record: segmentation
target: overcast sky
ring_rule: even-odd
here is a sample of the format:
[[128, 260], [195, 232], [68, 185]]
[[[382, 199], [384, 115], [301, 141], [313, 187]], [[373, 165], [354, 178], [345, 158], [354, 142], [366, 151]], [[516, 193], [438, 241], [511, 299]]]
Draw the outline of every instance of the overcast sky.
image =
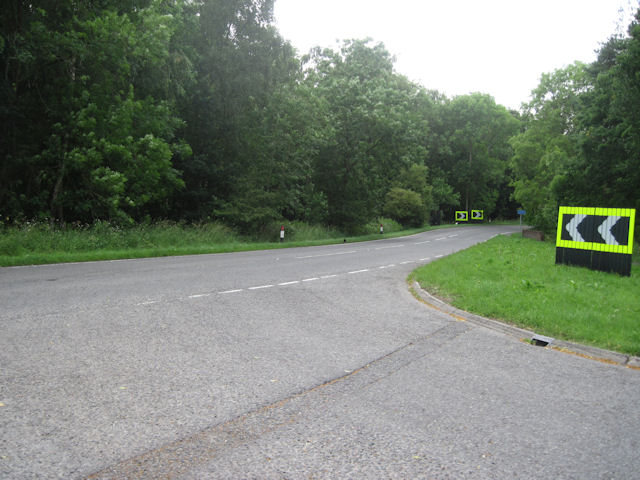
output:
[[594, 51], [618, 29], [625, 30], [638, 4], [636, 0], [275, 0], [276, 25], [282, 36], [293, 44], [302, 55], [315, 46], [338, 48], [337, 40], [371, 37], [374, 41], [384, 43], [388, 51], [396, 57], [395, 70], [429, 89], [436, 89], [450, 97], [475, 92], [490, 93], [501, 105], [516, 109], [529, 98], [530, 92], [538, 85], [541, 74], [566, 66], [577, 60], [589, 63], [597, 58]]

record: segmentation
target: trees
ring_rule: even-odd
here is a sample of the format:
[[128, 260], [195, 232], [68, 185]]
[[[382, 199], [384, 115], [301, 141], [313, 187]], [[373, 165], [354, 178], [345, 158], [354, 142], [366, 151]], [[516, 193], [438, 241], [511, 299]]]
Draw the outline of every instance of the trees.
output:
[[4, 160], [1, 198], [12, 216], [44, 217], [63, 222], [67, 219], [90, 221], [97, 218], [127, 219], [140, 216], [155, 205], [160, 205], [182, 182], [170, 162], [174, 152], [189, 153], [180, 143], [172, 144], [174, 134], [180, 124], [168, 102], [148, 96], [140, 99], [134, 88], [139, 71], [151, 65], [160, 69], [167, 63], [172, 18], [161, 14], [159, 2], [101, 2], [78, 5], [74, 2], [58, 2], [54, 4], [44, 1], [28, 4], [13, 2], [13, 9], [3, 14], [3, 25], [8, 26], [2, 58], [5, 74], [2, 85], [3, 103], [3, 124], [11, 126], [5, 141], [0, 146]]
[[450, 98], [415, 84], [394, 71], [394, 59], [384, 46], [365, 39], [344, 41], [337, 49], [314, 49], [302, 58], [272, 25], [273, 0], [102, 0], [90, 2], [10, 0], [0, 12], [0, 118], [5, 129], [0, 137], [0, 204], [3, 217], [88, 222], [99, 219], [128, 223], [149, 217], [191, 221], [219, 219], [245, 233], [269, 229], [284, 219], [326, 223], [352, 232], [383, 212], [408, 225], [451, 218], [456, 208], [483, 209], [488, 217], [513, 213], [512, 194], [537, 226], [554, 229], [558, 203], [639, 207], [640, 88], [636, 74], [640, 65], [640, 35], [637, 18], [630, 27], [629, 36], [609, 39], [592, 65], [575, 64], [545, 75], [520, 116], [495, 103], [491, 96], [479, 93]]
[[502, 106], [496, 104], [491, 96], [478, 93], [456, 97], [450, 101], [443, 101], [440, 107], [442, 119], [440, 129], [440, 145], [434, 158], [434, 166], [444, 173], [447, 181], [460, 196], [462, 207], [467, 210], [474, 208], [484, 209], [487, 216], [493, 215], [500, 192], [504, 182], [507, 163], [511, 153], [507, 140], [519, 130], [519, 121]]
[[414, 163], [423, 164], [427, 153], [421, 140], [429, 129], [417, 106], [425, 98], [421, 89], [393, 71], [393, 59], [381, 44], [371, 46], [369, 40], [346, 41], [339, 52], [315, 49], [308, 58], [304, 83], [320, 97], [325, 118], [321, 144], [314, 161], [314, 182], [317, 189], [326, 195], [329, 217], [334, 224], [345, 229], [353, 229], [382, 212], [386, 194], [398, 172]]
[[640, 210], [640, 94], [640, 9], [629, 28], [629, 36], [625, 38], [612, 37], [601, 49], [598, 59], [588, 70], [592, 87], [581, 96], [583, 107], [579, 116], [581, 130], [580, 143], [582, 155], [576, 161], [571, 172], [571, 181], [566, 183], [567, 194], [576, 201], [604, 207], [635, 208]]
[[581, 128], [578, 123], [578, 116], [581, 109], [580, 98], [589, 87], [585, 64], [577, 62], [574, 64], [549, 74], [542, 75], [540, 84], [533, 92], [531, 101], [525, 105], [525, 130], [509, 140], [514, 152], [511, 162], [514, 178], [514, 198], [527, 210], [528, 220], [540, 228], [548, 231], [554, 229], [557, 223], [557, 214], [559, 203], [568, 197], [566, 190], [569, 172], [580, 155], [578, 140]]
[[[193, 2], [187, 4], [192, 16], [192, 32], [183, 34], [190, 47], [196, 75], [194, 85], [186, 92], [180, 113], [186, 124], [183, 137], [193, 150], [193, 158], [178, 159], [175, 166], [183, 172], [186, 188], [174, 198], [173, 217], [193, 220], [217, 216], [245, 230], [255, 223], [262, 224], [281, 217], [284, 206], [279, 191], [282, 169], [274, 167], [282, 163], [282, 158], [266, 165], [275, 149], [282, 153], [285, 149], [273, 145], [273, 139], [292, 134], [290, 131], [275, 131], [278, 127], [286, 128], [278, 113], [283, 111], [276, 99], [282, 99], [285, 92], [289, 91], [299, 70], [295, 52], [288, 42], [284, 41], [270, 24], [272, 18], [273, 0], [235, 0], [231, 1]], [[266, 119], [276, 119], [273, 124]]]
[[530, 221], [538, 227], [549, 230], [555, 229], [559, 204], [640, 209], [640, 196], [638, 188], [640, 184], [640, 113], [640, 83], [637, 73], [640, 68], [640, 29], [638, 13], [630, 26], [628, 37], [613, 36], [603, 45], [595, 62], [587, 66], [578, 62], [563, 69], [542, 76], [541, 81], [525, 111], [525, 130], [511, 140], [514, 151], [511, 165], [514, 173], [514, 196], [527, 210]]

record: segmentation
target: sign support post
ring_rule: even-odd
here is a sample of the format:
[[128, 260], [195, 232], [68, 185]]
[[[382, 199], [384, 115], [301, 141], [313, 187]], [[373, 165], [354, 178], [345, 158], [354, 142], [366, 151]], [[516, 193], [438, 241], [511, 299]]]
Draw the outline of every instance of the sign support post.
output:
[[522, 218], [526, 213], [527, 212], [523, 209], [518, 209], [517, 212], [519, 216], [520, 227], [521, 231], [521, 235], [523, 236], [522, 219]]

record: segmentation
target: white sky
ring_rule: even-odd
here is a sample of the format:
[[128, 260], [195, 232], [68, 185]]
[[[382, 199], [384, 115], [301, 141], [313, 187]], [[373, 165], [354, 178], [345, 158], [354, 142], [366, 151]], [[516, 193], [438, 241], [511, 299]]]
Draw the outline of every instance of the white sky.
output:
[[538, 84], [542, 73], [550, 72], [579, 60], [588, 63], [596, 59], [595, 50], [620, 28], [625, 32], [634, 11], [638, 6], [638, 0], [275, 0], [276, 25], [281, 35], [295, 46], [302, 55], [315, 46], [339, 48], [338, 40], [371, 37], [375, 43], [382, 42], [390, 53], [396, 57], [395, 70], [429, 89], [435, 89], [450, 97], [475, 92], [490, 93], [500, 105], [518, 110], [521, 103], [529, 100], [530, 93]]

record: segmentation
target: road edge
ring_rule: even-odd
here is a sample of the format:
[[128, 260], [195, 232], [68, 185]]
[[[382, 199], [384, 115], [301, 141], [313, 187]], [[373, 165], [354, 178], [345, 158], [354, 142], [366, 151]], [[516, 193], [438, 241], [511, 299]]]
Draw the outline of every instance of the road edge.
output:
[[[446, 314], [459, 321], [467, 321], [476, 325], [494, 330], [522, 341], [531, 341], [538, 334], [528, 330], [474, 314], [457, 308], [432, 295], [421, 287], [418, 282], [409, 280], [409, 288], [414, 297], [427, 306]], [[640, 357], [632, 356], [616, 352], [557, 339], [553, 339], [545, 348], [550, 348], [555, 350], [604, 363], [623, 366], [631, 369], [640, 371]]]

